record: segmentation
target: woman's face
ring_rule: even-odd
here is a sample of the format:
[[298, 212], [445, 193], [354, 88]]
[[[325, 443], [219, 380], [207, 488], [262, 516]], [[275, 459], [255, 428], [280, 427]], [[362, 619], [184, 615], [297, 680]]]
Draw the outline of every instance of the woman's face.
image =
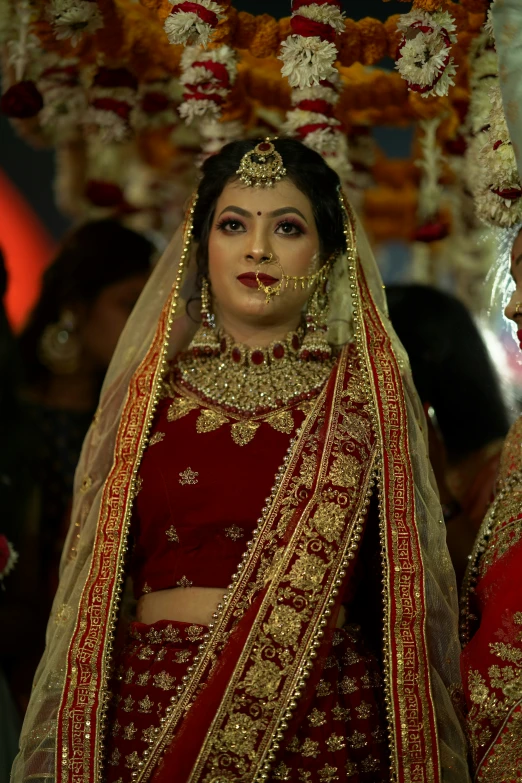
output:
[[[522, 229], [518, 234], [513, 245], [511, 256], [511, 273], [515, 284], [515, 288], [508, 304], [505, 309], [505, 313], [506, 317], [516, 322], [518, 330], [522, 329]], [[517, 313], [517, 304], [520, 303], [520, 305]]]
[[109, 364], [124, 326], [148, 279], [148, 274], [137, 274], [120, 281], [116, 282], [104, 288], [89, 306], [80, 308], [78, 315], [78, 326], [77, 333], [82, 349], [82, 357], [87, 365], [95, 371], [105, 371]]
[[209, 272], [213, 310], [220, 325], [239, 324], [256, 328], [281, 326], [290, 330], [298, 325], [302, 310], [312, 291], [300, 288], [286, 287], [267, 304], [265, 294], [258, 286], [255, 271], [265, 285], [277, 286], [283, 273], [292, 276], [307, 276], [319, 268], [319, 237], [310, 201], [289, 179], [283, 179], [271, 188], [253, 188], [236, 181], [228, 183], [224, 188], [217, 202], [208, 242]]

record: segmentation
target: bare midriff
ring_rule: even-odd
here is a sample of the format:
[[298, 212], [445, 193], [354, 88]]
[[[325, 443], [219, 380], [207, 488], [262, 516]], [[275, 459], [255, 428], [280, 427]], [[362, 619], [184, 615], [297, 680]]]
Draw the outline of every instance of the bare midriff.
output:
[[[154, 592], [141, 596], [138, 602], [136, 619], [140, 622], [147, 624], [151, 624], [161, 620], [167, 620], [206, 625], [212, 622], [212, 617], [218, 606], [225, 591], [221, 588], [196, 587], [182, 588], [178, 587]], [[345, 608], [341, 606], [336, 625], [341, 628], [344, 623], [345, 617]]]

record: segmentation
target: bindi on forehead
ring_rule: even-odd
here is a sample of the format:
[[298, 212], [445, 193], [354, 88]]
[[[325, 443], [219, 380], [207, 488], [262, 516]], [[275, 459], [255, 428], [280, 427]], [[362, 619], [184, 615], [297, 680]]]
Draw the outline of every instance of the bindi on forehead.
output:
[[258, 216], [261, 216], [262, 214], [261, 210], [260, 212], [259, 210], [257, 213]]

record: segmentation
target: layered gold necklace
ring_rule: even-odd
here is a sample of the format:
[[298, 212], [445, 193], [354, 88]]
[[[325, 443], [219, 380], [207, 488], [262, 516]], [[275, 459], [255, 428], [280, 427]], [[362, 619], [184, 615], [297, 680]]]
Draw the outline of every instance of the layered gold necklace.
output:
[[232, 413], [258, 415], [272, 411], [295, 402], [309, 399], [316, 395], [330, 375], [335, 359], [331, 358], [321, 360], [303, 359], [299, 356], [303, 331], [290, 332], [283, 340], [275, 341], [266, 347], [251, 347], [235, 343], [223, 332], [218, 334], [219, 352], [214, 355], [195, 355], [191, 348], [178, 359], [176, 373], [178, 382], [210, 403], [216, 404]]

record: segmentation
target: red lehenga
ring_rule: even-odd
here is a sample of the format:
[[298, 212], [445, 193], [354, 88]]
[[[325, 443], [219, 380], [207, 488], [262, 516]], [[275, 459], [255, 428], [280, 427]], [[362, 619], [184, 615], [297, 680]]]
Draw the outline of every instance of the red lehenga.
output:
[[[73, 516], [44, 658], [39, 669], [14, 771], [15, 783], [47, 779], [57, 783], [101, 783], [132, 779], [132, 783], [261, 783], [265, 781], [393, 781], [397, 783], [467, 783], [464, 739], [449, 695], [459, 686], [455, 586], [422, 427], [423, 419], [404, 354], [388, 323], [380, 277], [361, 230], [355, 252], [355, 228], [346, 212], [348, 251], [337, 260], [330, 301], [333, 343], [340, 346], [321, 388], [302, 410], [273, 410], [273, 421], [229, 416], [228, 424], [212, 405], [179, 405], [169, 389], [160, 401], [167, 358], [188, 346], [193, 335], [179, 299], [190, 256], [191, 208], [184, 228], [160, 262], [122, 337], [110, 369], [96, 419], [84, 446], [77, 478]], [[126, 604], [121, 598], [126, 577], [133, 571], [136, 591], [187, 582], [229, 585], [209, 627], [163, 622], [147, 628], [132, 622], [120, 647]], [[168, 504], [204, 487], [194, 507], [195, 526], [190, 525], [188, 502], [181, 516]], [[334, 628], [342, 604], [348, 618], [343, 629]], [[219, 486], [226, 503], [213, 505]], [[208, 523], [204, 542], [197, 530]], [[288, 381], [298, 383], [300, 369]], [[252, 468], [258, 443], [257, 469]]]
[[[136, 596], [174, 586], [228, 586], [238, 565], [289, 445], [313, 405], [313, 400], [304, 400], [258, 419], [255, 431], [245, 433], [217, 407], [210, 408], [194, 394], [174, 382], [176, 368], [174, 364], [140, 468], [133, 526], [134, 540], [131, 570]], [[347, 606], [359, 606], [357, 614], [352, 610], [343, 629], [328, 630], [332, 648], [329, 655], [316, 663], [314, 691], [301, 706], [298, 722], [294, 719], [290, 737], [276, 757], [271, 779], [369, 782], [389, 780], [389, 763], [380, 644], [372, 654], [366, 642], [371, 630], [356, 621], [382, 613], [380, 597], [356, 589], [362, 578], [361, 566], [353, 574], [343, 596]], [[112, 700], [108, 724], [105, 783], [129, 783], [166, 717], [166, 710], [196, 654], [207, 627], [162, 621], [149, 626], [134, 622], [129, 629], [127, 643], [117, 659], [111, 688]], [[363, 414], [358, 421], [364, 441], [354, 448], [349, 483], [356, 482], [360, 463], [374, 444]], [[281, 616], [283, 642], [292, 640], [292, 616], [289, 611]], [[373, 575], [379, 566], [365, 552], [366, 569]], [[362, 400], [352, 405], [352, 416], [356, 416], [363, 408]], [[372, 512], [371, 523], [375, 536], [379, 518]], [[177, 441], [186, 444], [182, 452], [172, 447]], [[351, 364], [357, 358], [351, 350]]]
[[484, 783], [512, 783], [522, 780], [522, 591], [520, 577], [522, 560], [522, 419], [518, 419], [508, 435], [502, 456], [496, 497], [479, 533], [463, 588], [462, 611], [462, 630], [464, 647], [461, 660], [461, 665], [467, 708], [467, 723], [476, 779]]

